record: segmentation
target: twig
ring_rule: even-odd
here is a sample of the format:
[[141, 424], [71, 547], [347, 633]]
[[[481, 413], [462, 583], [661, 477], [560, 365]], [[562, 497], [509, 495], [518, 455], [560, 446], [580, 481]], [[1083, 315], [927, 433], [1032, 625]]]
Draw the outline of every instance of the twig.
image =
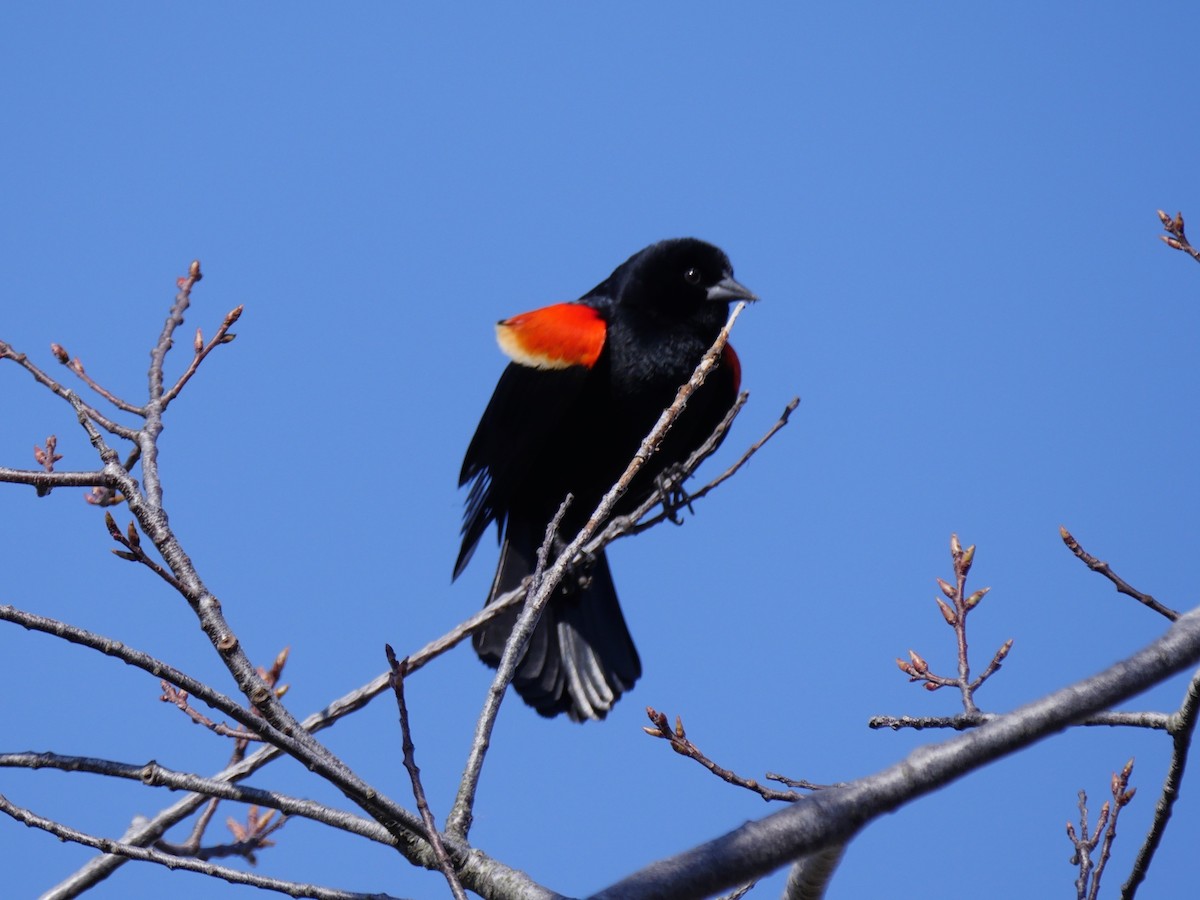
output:
[[[631, 513], [613, 518], [597, 536], [585, 546], [585, 551], [593, 554], [618, 538], [643, 532], [669, 518], [665, 511], [646, 519], [649, 512], [664, 502], [663, 491], [657, 490]], [[695, 503], [738, 472], [789, 420], [791, 414], [799, 405], [799, 398], [793, 398], [786, 406], [780, 417], [767, 432], [746, 450], [739, 459], [722, 473], [697, 490], [688, 494], [688, 504]], [[742, 392], [729, 412], [713, 433], [689, 458], [681, 468], [682, 478], [690, 477], [699, 466], [717, 450], [732, 423], [749, 397], [748, 393]]]
[[826, 789], [837, 787], [844, 787], [846, 783], [841, 782], [826, 784], [819, 784], [803, 779], [794, 779], [775, 772], [767, 772], [764, 777], [769, 780], [776, 781], [791, 787], [810, 791]]
[[[1111, 780], [1112, 803], [1107, 801], [1103, 804], [1093, 833], [1089, 836], [1089, 827], [1086, 791], [1080, 790], [1078, 794], [1078, 806], [1080, 813], [1080, 829], [1078, 834], [1070, 820], [1066, 825], [1066, 832], [1075, 849], [1069, 863], [1078, 867], [1079, 874], [1075, 882], [1078, 900], [1096, 900], [1104, 869], [1110, 856], [1120, 810], [1132, 800], [1137, 790], [1127, 788], [1133, 765], [1132, 759], [1126, 763], [1121, 773], [1114, 773]], [[1099, 844], [1101, 848], [1100, 860], [1094, 864], [1091, 855]]]
[[122, 559], [143, 564], [169, 584], [177, 592], [184, 593], [183, 587], [177, 579], [161, 565], [146, 554], [141, 546], [140, 539], [135, 523], [130, 521], [126, 534], [122, 533], [110, 512], [105, 512], [105, 525], [111, 537], [117, 542], [127, 549], [123, 551], [113, 550], [112, 553]]
[[1159, 237], [1171, 248], [1185, 252], [1198, 262], [1200, 262], [1200, 250], [1191, 246], [1184, 232], [1184, 221], [1181, 212], [1177, 212], [1176, 217], [1173, 219], [1162, 210], [1158, 210], [1157, 213], [1164, 228], [1168, 233]]
[[172, 388], [165, 393], [162, 399], [163, 410], [173, 400], [196, 372], [203, 361], [217, 346], [231, 342], [236, 336], [228, 333], [228, 329], [239, 319], [244, 309], [244, 305], [240, 305], [228, 313], [215, 335], [207, 344], [203, 343], [201, 331], [197, 329], [194, 344], [194, 357], [187, 369]]
[[970, 677], [966, 623], [969, 614], [991, 590], [986, 587], [967, 596], [966, 580], [973, 561], [975, 545], [963, 549], [956, 535], [952, 533], [950, 545], [955, 581], [954, 586], [940, 578], [936, 580], [944, 595], [953, 603], [953, 608], [937, 597], [936, 601], [945, 621], [956, 633], [958, 677], [939, 676], [931, 671], [927, 662], [915, 651], [910, 649], [908, 661], [896, 658], [896, 665], [914, 682], [922, 682], [927, 690], [933, 691], [945, 687], [958, 687], [961, 694], [965, 720], [975, 720], [981, 713], [974, 700], [974, 694], [1000, 667], [1014, 644], [1011, 639], [1001, 645], [984, 671], [973, 682]]
[[78, 357], [71, 360], [65, 348], [56, 343], [51, 343], [51, 350], [56, 359], [74, 373], [89, 387], [103, 398], [122, 411], [138, 415], [144, 415], [143, 409], [122, 399], [94, 381], [86, 372], [82, 363]]
[[[537, 552], [536, 567], [527, 590], [528, 599], [519, 614], [507, 641], [477, 721], [472, 744], [454, 805], [447, 821], [447, 832], [465, 840], [471, 826], [475, 796], [485, 756], [490, 746], [491, 735], [505, 694], [545, 606], [566, 569], [556, 565], [557, 573], [551, 582], [545, 575], [547, 559], [563, 517], [574, 497], [567, 494], [547, 528], [543, 541]], [[559, 559], [567, 557], [568, 548]]]
[[1134, 588], [1113, 572], [1108, 563], [1100, 560], [1088, 553], [1065, 527], [1060, 526], [1060, 535], [1067, 548], [1090, 569], [1101, 574], [1113, 584], [1118, 592], [1134, 598], [1144, 605], [1173, 622], [1179, 617], [1180, 613], [1160, 603], [1153, 597]]
[[728, 894], [722, 896], [717, 900], [742, 900], [756, 885], [758, 881], [750, 881]]
[[[274, 818], [276, 810], [271, 810], [265, 816], [260, 814], [257, 806], [250, 806], [245, 825], [231, 817], [226, 820], [227, 826], [235, 837], [233, 842], [193, 848], [189, 845], [179, 846], [163, 841], [157, 842], [154, 848], [169, 854], [204, 860], [236, 856], [246, 859], [252, 866], [257, 864], [256, 852], [276, 845], [269, 837], [280, 829], [287, 821], [286, 817]], [[212, 801], [206, 811], [215, 810], [217, 801]]]
[[466, 900], [466, 896], [442, 841], [435, 820], [428, 803], [420, 777], [420, 771], [415, 759], [415, 749], [412, 739], [408, 712], [404, 696], [403, 682], [405, 675], [405, 664], [396, 658], [393, 648], [388, 644], [385, 649], [391, 675], [391, 682], [396, 698], [402, 735], [403, 763], [410, 776], [414, 796], [436, 859], [453, 895], [458, 900]]
[[27, 612], [8, 605], [0, 605], [0, 621], [11, 622], [30, 630], [48, 634], [78, 645], [90, 648], [154, 675], [201, 699], [209, 706], [229, 716], [247, 728], [263, 733], [264, 729], [270, 730], [267, 724], [230, 698], [203, 682], [145, 653], [118, 641], [57, 620]]
[[[806, 796], [795, 791], [779, 791], [766, 786], [753, 779], [746, 778], [718, 765], [703, 753], [686, 735], [681, 718], [677, 716], [674, 730], [670, 727], [667, 715], [647, 706], [646, 711], [653, 727], [643, 727], [644, 732], [652, 737], [666, 740], [675, 752], [694, 760], [727, 783], [744, 788], [758, 794], [766, 801], [774, 801], [794, 802]], [[782, 777], [768, 774], [767, 778], [774, 780], [785, 781]]]
[[149, 382], [149, 394], [151, 402], [162, 400], [164, 393], [163, 371], [166, 356], [172, 347], [174, 331], [183, 323], [185, 313], [189, 306], [192, 289], [203, 277], [199, 260], [195, 260], [190, 264], [188, 275], [179, 279], [177, 285], [179, 289], [158, 340], [151, 352], [151, 366], [148, 374]]
[[1200, 670], [1192, 676], [1180, 708], [1171, 716], [1168, 730], [1173, 736], [1172, 756], [1160, 795], [1156, 804], [1154, 818], [1133, 865], [1129, 876], [1121, 890], [1122, 900], [1132, 900], [1139, 886], [1146, 876], [1165, 831], [1179, 793], [1194, 732], [1200, 710]]
[[29, 360], [26, 354], [17, 352], [7, 343], [0, 341], [0, 360], [11, 359], [27, 371], [40, 384], [62, 399], [76, 405], [72, 398], [76, 398], [78, 402], [77, 409], [82, 409], [87, 417], [109, 433], [127, 440], [134, 441], [137, 435], [136, 431], [113, 421], [91, 406], [78, 399], [76, 394], [50, 377]]
[[161, 851], [136, 846], [120, 841], [93, 836], [37, 815], [10, 802], [4, 795], [0, 794], [0, 812], [8, 815], [20, 823], [46, 831], [62, 840], [74, 842], [100, 850], [107, 854], [115, 854], [132, 859], [156, 863], [172, 869], [184, 869], [224, 880], [233, 884], [242, 884], [281, 892], [293, 897], [321, 900], [397, 900], [386, 894], [365, 894], [290, 882], [244, 872], [207, 862], [178, 857]]
[[257, 733], [246, 730], [233, 729], [222, 723], [215, 722], [202, 714], [188, 703], [189, 696], [187, 692], [178, 689], [164, 681], [161, 682], [162, 693], [160, 700], [171, 703], [187, 715], [194, 723], [202, 726], [221, 736], [234, 738], [244, 741], [260, 742], [264, 739]]

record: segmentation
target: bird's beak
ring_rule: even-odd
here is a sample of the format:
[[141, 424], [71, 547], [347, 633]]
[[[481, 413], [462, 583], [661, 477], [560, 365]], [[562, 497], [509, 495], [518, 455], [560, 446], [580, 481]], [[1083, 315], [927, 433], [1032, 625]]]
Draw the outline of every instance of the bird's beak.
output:
[[738, 282], [731, 276], [727, 276], [707, 290], [707, 300], [726, 302], [734, 300], [756, 301], [760, 299], [750, 290]]

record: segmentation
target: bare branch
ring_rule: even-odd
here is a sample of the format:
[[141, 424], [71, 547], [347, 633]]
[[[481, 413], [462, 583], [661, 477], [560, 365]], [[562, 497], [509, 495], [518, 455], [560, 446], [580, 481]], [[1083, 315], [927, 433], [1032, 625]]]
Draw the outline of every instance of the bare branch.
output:
[[159, 699], [164, 702], [168, 702], [175, 706], [187, 715], [194, 723], [202, 726], [221, 736], [234, 738], [239, 740], [258, 742], [264, 739], [256, 732], [234, 729], [222, 723], [217, 723], [205, 716], [188, 703], [189, 696], [187, 692], [178, 689], [169, 684], [165, 680], [160, 683], [163, 692]]
[[244, 305], [240, 305], [228, 313], [225, 319], [212, 339], [205, 345], [198, 329], [196, 336], [195, 354], [189, 366], [173, 387], [164, 394], [161, 407], [165, 409], [170, 402], [177, 397], [182, 389], [196, 372], [203, 361], [217, 346], [231, 342], [236, 336], [228, 333], [228, 329], [238, 320], [244, 310]]
[[[974, 715], [914, 717], [908, 716], [876, 716], [869, 719], [867, 724], [870, 729], [951, 729], [962, 731], [1002, 718], [1000, 714], [988, 713]], [[1169, 730], [1171, 717], [1162, 712], [1132, 712], [1104, 711], [1073, 722], [1073, 726], [1135, 727], [1156, 730]]]
[[1113, 584], [1118, 592], [1129, 596], [1173, 622], [1181, 615], [1176, 611], [1160, 603], [1153, 597], [1134, 588], [1113, 572], [1108, 563], [1100, 560], [1088, 553], [1065, 527], [1060, 526], [1060, 534], [1063, 541], [1073, 554], [1092, 570], [1101, 574]]
[[967, 635], [967, 620], [970, 613], [988, 593], [990, 588], [984, 588], [967, 595], [966, 580], [973, 561], [975, 545], [963, 549], [956, 534], [951, 534], [950, 546], [955, 580], [953, 585], [940, 578], [936, 579], [941, 591], [954, 607], [949, 606], [940, 598], [935, 598], [946, 624], [954, 630], [957, 644], [957, 677], [940, 676], [931, 671], [927, 662], [915, 651], [910, 649], [908, 660], [897, 658], [897, 666], [914, 682], [922, 682], [925, 688], [931, 691], [946, 687], [957, 687], [961, 693], [964, 719], [971, 722], [978, 721], [980, 711], [974, 700], [974, 694], [999, 668], [1014, 644], [1010, 638], [995, 653], [983, 673], [972, 681], [970, 675]]
[[136, 438], [137, 432], [106, 417], [93, 407], [80, 400], [74, 392], [51, 378], [28, 359], [26, 354], [17, 352], [7, 343], [0, 341], [0, 360], [11, 359], [27, 371], [38, 382], [57, 396], [69, 402], [95, 423], [112, 435], [132, 441]]
[[1200, 670], [1192, 677], [1179, 710], [1171, 716], [1168, 729], [1174, 738], [1172, 756], [1160, 796], [1156, 804], [1153, 821], [1121, 892], [1122, 900], [1132, 900], [1138, 887], [1145, 878], [1165, 831], [1179, 793], [1198, 716], [1200, 712]]
[[704, 896], [739, 885], [797, 858], [846, 840], [869, 821], [950, 783], [977, 768], [1055, 734], [1074, 721], [1102, 711], [1200, 661], [1200, 612], [1199, 608], [1180, 617], [1165, 634], [1136, 653], [1092, 677], [1066, 687], [943, 743], [920, 747], [898, 764], [841, 788], [818, 791], [759, 821], [751, 822], [726, 835], [671, 858], [661, 860], [594, 895], [599, 900], [638, 900], [650, 897]]
[[[666, 740], [675, 752], [694, 760], [727, 783], [744, 788], [758, 794], [766, 801], [776, 801], [793, 802], [806, 796], [795, 791], [779, 791], [766, 786], [753, 779], [746, 778], [720, 766], [710, 759], [687, 737], [680, 717], [676, 718], [675, 729], [671, 728], [666, 715], [648, 706], [645, 710], [653, 726], [642, 728], [649, 736]], [[785, 781], [782, 777], [768, 774], [767, 777], [774, 780]], [[790, 784], [797, 786], [802, 783], [788, 780]]]
[[173, 345], [173, 335], [176, 329], [183, 324], [185, 314], [190, 304], [191, 292], [193, 288], [203, 277], [199, 260], [195, 260], [190, 264], [188, 275], [177, 280], [179, 290], [159, 338], [151, 353], [151, 366], [148, 374], [150, 399], [152, 403], [162, 400], [164, 396], [163, 370], [166, 356]]
[[141, 563], [169, 584], [173, 589], [182, 594], [184, 590], [179, 581], [156, 561], [150, 558], [142, 549], [136, 528], [135, 523], [130, 522], [127, 534], [123, 534], [117, 525], [111, 513], [105, 512], [105, 523], [110, 536], [124, 547], [125, 551], [112, 550], [113, 554], [128, 561]]
[[415, 748], [412, 740], [410, 724], [403, 686], [405, 667], [403, 661], [398, 661], [391, 645], [384, 645], [391, 673], [391, 682], [397, 703], [402, 735], [403, 763], [410, 776], [415, 799], [439, 867], [444, 875], [455, 900], [466, 900], [466, 896], [442, 841], [433, 815], [428, 803], [420, 777], [420, 772], [415, 759]]
[[[1080, 790], [1078, 794], [1078, 806], [1080, 813], [1080, 827], [1078, 833], [1069, 821], [1066, 826], [1066, 834], [1076, 850], [1069, 861], [1080, 869], [1075, 883], [1078, 900], [1097, 900], [1103, 872], [1110, 856], [1120, 812], [1132, 799], [1137, 790], [1127, 788], [1134, 762], [1131, 758], [1120, 773], [1114, 773], [1111, 780], [1112, 801], [1103, 804], [1094, 830], [1089, 837], [1089, 822], [1086, 791]], [[1100, 860], [1093, 864], [1092, 855], [1097, 846], [1101, 847]]]
[[383, 894], [364, 894], [290, 882], [244, 872], [207, 862], [174, 856], [160, 851], [136, 846], [120, 841], [93, 836], [37, 815], [10, 802], [4, 795], [0, 795], [0, 810], [22, 824], [44, 830], [63, 840], [79, 843], [102, 851], [106, 854], [113, 854], [166, 866], [173, 869], [184, 869], [224, 880], [233, 884], [243, 884], [276, 891], [295, 897], [319, 900], [384, 900], [391, 896]]
[[48, 472], [40, 470], [25, 470], [0, 467], [0, 483], [6, 483], [35, 486], [40, 497], [57, 487], [96, 487], [109, 488], [114, 480], [104, 471], [82, 472]]
[[[475, 796], [484, 761], [500, 706], [543, 610], [566, 570], [556, 565], [558, 572], [553, 582], [547, 582], [545, 572], [549, 554], [563, 517], [574, 497], [567, 494], [548, 526], [542, 543], [538, 550], [535, 570], [526, 591], [528, 598], [511, 631], [487, 694], [476, 727], [471, 747], [454, 805], [447, 821], [447, 832], [465, 840], [471, 826]], [[569, 547], [561, 556], [566, 557]]]
[[69, 355], [63, 347], [56, 343], [51, 343], [51, 350], [57, 360], [80, 378], [90, 388], [121, 411], [141, 416], [144, 415], [144, 409], [123, 400], [94, 381], [86, 372], [80, 358], [69, 359]]
[[836, 844], [798, 860], [791, 868], [785, 887], [783, 900], [821, 900], [846, 850], [846, 844]]
[[224, 713], [246, 727], [262, 733], [265, 723], [233, 700], [205, 683], [147, 654], [118, 641], [57, 620], [27, 612], [8, 605], [0, 605], [0, 620], [14, 623], [27, 629], [51, 635], [81, 646], [87, 647], [141, 669], [184, 690], [201, 699], [212, 708]]
[[148, 786], [187, 791], [215, 798], [276, 809], [289, 816], [302, 817], [391, 846], [396, 846], [396, 840], [379, 824], [369, 819], [305, 799], [297, 798], [275, 792], [236, 785], [224, 781], [169, 769], [152, 761], [142, 765], [132, 764], [103, 759], [46, 753], [21, 752], [17, 753], [0, 753], [0, 767], [37, 769], [46, 768], [67, 772], [81, 772], [140, 782]]

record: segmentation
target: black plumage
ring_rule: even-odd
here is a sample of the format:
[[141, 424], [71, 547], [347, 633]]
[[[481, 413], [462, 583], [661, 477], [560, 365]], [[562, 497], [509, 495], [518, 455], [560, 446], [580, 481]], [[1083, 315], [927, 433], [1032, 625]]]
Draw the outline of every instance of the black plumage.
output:
[[[563, 520], [553, 551], [560, 552], [588, 519], [599, 501], [624, 470], [646, 434], [694, 370], [728, 317], [730, 301], [755, 297], [734, 279], [728, 258], [719, 248], [691, 238], [662, 241], [638, 252], [574, 304], [560, 304], [500, 322], [501, 345], [516, 359], [503, 373], [465, 455], [459, 485], [470, 485], [454, 575], [459, 576], [488, 526], [494, 521], [502, 538], [500, 558], [488, 602], [514, 588], [533, 571], [546, 528], [568, 492], [576, 497]], [[621, 611], [604, 553], [568, 574], [545, 610], [514, 677], [515, 689], [544, 716], [567, 713], [575, 721], [602, 717], [641, 675], [641, 664]], [[682, 461], [708, 437], [735, 400], [741, 375], [736, 355], [727, 347], [721, 364], [694, 395], [662, 443], [619, 502], [616, 515], [629, 510], [646, 498], [665, 467]], [[520, 607], [515, 607], [498, 616], [473, 637], [474, 648], [485, 662], [496, 667]]]

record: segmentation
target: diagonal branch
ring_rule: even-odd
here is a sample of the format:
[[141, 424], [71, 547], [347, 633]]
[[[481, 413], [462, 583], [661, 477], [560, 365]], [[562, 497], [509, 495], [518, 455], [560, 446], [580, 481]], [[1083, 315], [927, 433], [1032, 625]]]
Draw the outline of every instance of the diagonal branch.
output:
[[168, 769], [152, 761], [142, 765], [123, 763], [111, 760], [46, 753], [25, 752], [21, 753], [0, 753], [0, 768], [48, 768], [66, 772], [81, 772], [135, 781], [150, 786], [200, 793], [206, 796], [275, 809], [289, 816], [302, 817], [394, 847], [397, 841], [384, 828], [374, 821], [309, 800], [293, 797], [276, 792], [236, 785], [223, 781]]
[[544, 539], [537, 552], [536, 568], [525, 592], [529, 598], [521, 610], [509, 636], [477, 721], [471, 747], [454, 805], [447, 819], [447, 832], [465, 840], [471, 826], [475, 796], [484, 761], [501, 704], [543, 611], [557, 585], [557, 578], [547, 591], [545, 573], [548, 557], [563, 517], [573, 499], [569, 493], [547, 527]]
[[633, 900], [710, 895], [772, 871], [790, 861], [848, 839], [870, 821], [954, 781], [973, 770], [1062, 731], [1079, 718], [1097, 713], [1133, 696], [1200, 661], [1200, 612], [1200, 608], [1180, 617], [1165, 634], [1131, 656], [1093, 676], [1059, 690], [986, 724], [939, 744], [920, 747], [894, 766], [844, 787], [816, 792], [761, 820], [751, 822], [722, 837], [665, 860], [661, 860], [594, 895], [599, 900]]
[[37, 815], [10, 802], [4, 795], [0, 794], [0, 811], [27, 826], [41, 829], [63, 840], [82, 844], [112, 854], [162, 865], [172, 869], [184, 869], [224, 880], [232, 884], [242, 884], [280, 892], [293, 897], [312, 898], [316, 900], [383, 900], [391, 896], [377, 893], [370, 895], [296, 883], [240, 871], [208, 862], [181, 857], [115, 840], [93, 836]]
[[1132, 900], [1138, 887], [1145, 878], [1172, 814], [1174, 805], [1178, 797], [1195, 728], [1200, 711], [1200, 670], [1189, 683], [1182, 706], [1170, 718], [1169, 730], [1173, 738], [1172, 756], [1151, 826], [1134, 862], [1131, 872], [1121, 891], [1122, 900]]
[[11, 359], [27, 371], [40, 384], [62, 399], [70, 403], [106, 431], [115, 436], [132, 441], [136, 439], [137, 431], [115, 422], [78, 398], [75, 392], [54, 380], [29, 360], [26, 354], [17, 352], [7, 343], [0, 341], [0, 360]]
[[1113, 571], [1108, 563], [1100, 560], [1086, 551], [1065, 527], [1060, 526], [1060, 534], [1064, 543], [1073, 554], [1092, 570], [1102, 575], [1112, 583], [1118, 592], [1129, 596], [1173, 622], [1180, 616], [1178, 612], [1158, 602], [1155, 598], [1132, 587]]

